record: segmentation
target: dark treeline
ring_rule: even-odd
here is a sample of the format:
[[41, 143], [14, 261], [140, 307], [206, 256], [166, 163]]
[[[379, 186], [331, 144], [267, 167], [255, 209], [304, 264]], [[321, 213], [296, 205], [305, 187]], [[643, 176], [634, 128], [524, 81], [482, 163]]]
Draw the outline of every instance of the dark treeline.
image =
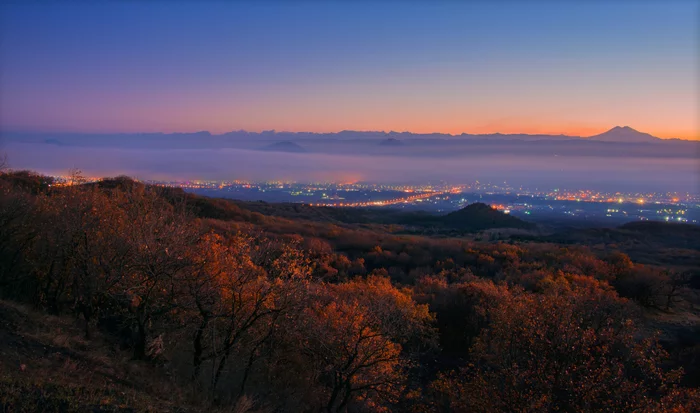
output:
[[648, 321], [650, 314], [677, 314], [694, 310], [697, 300], [694, 289], [697, 273], [687, 268], [663, 268], [639, 264], [620, 251], [599, 255], [584, 247], [543, 243], [492, 242], [395, 235], [390, 225], [350, 225], [296, 220], [251, 212], [233, 203], [188, 195], [179, 190], [147, 186], [122, 177], [85, 185], [76, 173], [71, 186], [59, 186], [46, 177], [22, 171], [0, 175], [0, 295], [55, 315], [73, 315], [87, 339], [99, 332], [112, 338], [131, 358], [167, 372], [192, 393], [192, 402], [203, 410], [248, 401], [249, 410], [329, 412], [390, 411], [435, 412], [462, 411], [489, 412], [582, 411], [688, 412], [698, 409], [698, 343], [663, 343]]

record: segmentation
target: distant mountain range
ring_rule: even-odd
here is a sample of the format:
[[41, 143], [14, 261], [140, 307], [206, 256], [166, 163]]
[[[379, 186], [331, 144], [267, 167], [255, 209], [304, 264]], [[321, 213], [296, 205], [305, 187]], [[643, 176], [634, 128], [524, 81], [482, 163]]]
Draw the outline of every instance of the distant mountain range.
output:
[[484, 134], [472, 134], [464, 133], [455, 135], [442, 133], [414, 133], [410, 132], [358, 131], [346, 130], [334, 133], [289, 132], [264, 131], [259, 133], [243, 131], [230, 132], [219, 136], [251, 137], [256, 136], [267, 138], [287, 138], [291, 140], [322, 138], [350, 140], [357, 139], [381, 139], [380, 145], [393, 146], [401, 146], [404, 140], [510, 140], [552, 140], [556, 141], [577, 140], [629, 143], [657, 143], [667, 141], [676, 141], [682, 139], [662, 139], [643, 132], [638, 131], [628, 126], [616, 126], [603, 133], [587, 137], [570, 135], [532, 134], [504, 134], [500, 133]]
[[240, 139], [254, 139], [280, 142], [315, 139], [332, 140], [375, 140], [383, 141], [388, 145], [404, 142], [408, 140], [525, 140], [544, 140], [555, 141], [578, 140], [629, 143], [655, 143], [682, 140], [680, 139], [663, 139], [655, 137], [647, 133], [640, 132], [628, 126], [616, 126], [606, 132], [588, 137], [567, 135], [535, 134], [504, 134], [500, 133], [484, 134], [472, 134], [464, 133], [455, 135], [443, 133], [426, 133], [370, 131], [356, 131], [348, 130], [328, 133], [271, 131], [255, 132], [250, 132], [243, 130], [229, 132], [218, 135], [205, 131], [186, 133], [131, 133], [109, 134], [30, 132], [19, 132], [1, 131], [0, 135], [4, 137], [36, 137], [51, 138], [54, 145], [58, 142], [57, 138], [67, 137], [73, 140], [88, 137], [136, 137], [157, 140], [165, 138], [174, 141], [190, 138], [196, 138], [201, 140], [233, 138]]
[[279, 153], [318, 154], [451, 158], [472, 156], [509, 155], [521, 157], [530, 155], [555, 157], [564, 156], [683, 158], [695, 157], [700, 151], [700, 141], [673, 139], [661, 139], [625, 126], [618, 126], [598, 135], [587, 137], [560, 135], [497, 134], [466, 134], [454, 135], [437, 133], [423, 134], [407, 132], [357, 131], [343, 131], [335, 133], [288, 132], [265, 131], [261, 132], [237, 131], [214, 135], [206, 131], [187, 133], [100, 134], [0, 132], [0, 143], [23, 146], [17, 151], [38, 151], [43, 148], [47, 151], [61, 150], [68, 151], [75, 147], [135, 150], [217, 150], [230, 149], [273, 152]]

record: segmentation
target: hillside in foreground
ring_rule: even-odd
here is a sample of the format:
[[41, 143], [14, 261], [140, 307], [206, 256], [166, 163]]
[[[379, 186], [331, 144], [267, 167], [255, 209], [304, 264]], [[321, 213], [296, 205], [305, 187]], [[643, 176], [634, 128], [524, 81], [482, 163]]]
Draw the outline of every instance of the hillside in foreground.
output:
[[[6, 411], [127, 411], [431, 412], [590, 411], [697, 412], [700, 369], [700, 284], [700, 252], [693, 240], [694, 227], [631, 225], [558, 239], [566, 234], [483, 237], [478, 233], [417, 232], [377, 211], [334, 211], [298, 206], [235, 202], [192, 196], [176, 189], [148, 186], [123, 177], [84, 185], [60, 186], [45, 176], [17, 172], [0, 174], [0, 299], [0, 406]], [[472, 210], [507, 220], [476, 204], [455, 215], [472, 226]], [[683, 253], [687, 261], [666, 258]]]
[[87, 341], [72, 317], [51, 316], [8, 301], [0, 301], [0, 400], [0, 412], [121, 412], [142, 411], [165, 412], [190, 412], [203, 411], [185, 402], [186, 390], [177, 386], [162, 372], [147, 363], [131, 360], [128, 353], [119, 350], [119, 345], [111, 337], [99, 334]]

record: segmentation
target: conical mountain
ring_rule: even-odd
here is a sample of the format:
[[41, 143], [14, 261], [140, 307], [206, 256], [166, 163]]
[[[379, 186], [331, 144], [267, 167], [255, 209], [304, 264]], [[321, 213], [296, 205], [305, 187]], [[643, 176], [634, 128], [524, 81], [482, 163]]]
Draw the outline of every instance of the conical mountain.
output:
[[592, 140], [610, 142], [642, 143], [657, 142], [661, 141], [661, 139], [646, 133], [640, 132], [628, 126], [621, 127], [617, 126], [601, 134], [592, 136], [587, 139]]

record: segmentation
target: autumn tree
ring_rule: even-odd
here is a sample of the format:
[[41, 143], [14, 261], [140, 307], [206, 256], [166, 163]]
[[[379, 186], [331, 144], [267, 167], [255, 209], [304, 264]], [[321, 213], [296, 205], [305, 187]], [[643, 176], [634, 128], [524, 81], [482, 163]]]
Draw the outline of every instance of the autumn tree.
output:
[[192, 333], [193, 379], [199, 380], [204, 366], [211, 372], [207, 385], [215, 395], [223, 378], [237, 376], [237, 383], [233, 386], [234, 394], [243, 394], [254, 366], [261, 356], [263, 347], [268, 343], [277, 331], [281, 322], [290, 322], [296, 312], [305, 304], [302, 297], [307, 287], [311, 268], [303, 253], [293, 244], [239, 234], [227, 239], [209, 234], [196, 250], [198, 256], [191, 258], [194, 266], [180, 284], [186, 288], [183, 298], [189, 317], [188, 324], [195, 327]]
[[72, 188], [51, 194], [42, 194], [38, 197], [36, 221], [37, 235], [31, 246], [32, 249], [27, 260], [30, 266], [32, 275], [36, 283], [36, 302], [53, 314], [57, 314], [73, 302], [72, 288], [75, 281], [78, 251], [84, 237], [84, 228], [93, 217], [91, 213], [93, 206], [89, 195], [79, 188]]
[[398, 401], [406, 385], [407, 370], [415, 360], [412, 351], [431, 345], [433, 340], [432, 319], [426, 306], [415, 304], [409, 291], [396, 289], [386, 278], [372, 276], [367, 279], [354, 279], [346, 283], [318, 286], [291, 336], [295, 337], [295, 347], [299, 349], [307, 367], [304, 374], [308, 381], [321, 383], [323, 387], [316, 392], [320, 409], [330, 412], [343, 411], [351, 405], [365, 409], [379, 411], [389, 405]]
[[401, 347], [378, 329], [379, 322], [363, 307], [355, 302], [344, 302], [340, 301], [313, 305], [305, 311], [303, 335], [300, 339], [299, 346], [314, 373], [312, 380], [324, 385], [325, 402], [321, 403], [325, 412], [342, 412], [350, 402], [377, 403], [381, 401], [396, 402], [403, 383], [402, 376], [407, 366], [401, 358]]
[[435, 331], [433, 327], [434, 318], [426, 304], [417, 304], [413, 296], [413, 290], [408, 288], [399, 289], [393, 285], [388, 277], [370, 275], [365, 278], [357, 277], [345, 283], [327, 286], [333, 295], [348, 300], [356, 301], [374, 315], [379, 323], [376, 327], [394, 341], [416, 352], [435, 345]]
[[181, 322], [185, 328], [187, 339], [191, 339], [192, 363], [192, 379], [197, 381], [204, 359], [204, 355], [211, 338], [211, 323], [225, 313], [223, 297], [224, 290], [223, 286], [228, 271], [241, 271], [234, 259], [233, 249], [224, 247], [221, 236], [211, 233], [205, 235], [196, 247], [192, 248], [189, 253], [192, 264], [191, 270], [181, 278], [179, 286], [180, 292]]
[[680, 371], [665, 372], [661, 365], [667, 355], [654, 338], [638, 339], [639, 331], [626, 310], [627, 304], [608, 291], [562, 288], [544, 295], [527, 293], [514, 295], [491, 310], [491, 324], [480, 335], [472, 351], [472, 366], [453, 376], [446, 375], [434, 385], [445, 394], [449, 394], [449, 408], [458, 411], [497, 412], [555, 411], [643, 411], [670, 399], [664, 397], [673, 395]]
[[22, 191], [17, 191], [9, 182], [2, 180], [0, 184], [0, 296], [23, 300], [33, 301], [35, 290], [35, 284], [30, 276], [32, 270], [28, 265], [29, 254], [38, 234], [38, 229], [35, 225], [37, 218], [36, 201], [33, 196]]
[[70, 168], [69, 173], [68, 184], [71, 186], [80, 185], [86, 182], [86, 179], [83, 174], [82, 170], [81, 170], [77, 168]]
[[[130, 266], [135, 250], [126, 237], [131, 223], [127, 218], [124, 210], [119, 207], [119, 199], [123, 194], [114, 192], [106, 194], [98, 188], [86, 188], [81, 194], [87, 203], [87, 208], [81, 212], [81, 221], [74, 224], [80, 225], [80, 236], [76, 239], [74, 277], [72, 288], [74, 311], [83, 316], [85, 323], [85, 336], [89, 337], [90, 325], [101, 313], [118, 311], [111, 307], [120, 305], [118, 298], [121, 294], [120, 290], [124, 277], [130, 270]], [[68, 191], [76, 191], [71, 187]]]
[[168, 203], [153, 189], [149, 189], [142, 186], [134, 186], [129, 192], [125, 192], [120, 205], [129, 224], [124, 235], [124, 241], [133, 248], [124, 276], [120, 280], [118, 288], [120, 296], [116, 298], [122, 303], [123, 315], [130, 325], [133, 338], [134, 358], [141, 359], [146, 357], [146, 345], [151, 336], [150, 328], [153, 322], [159, 320], [166, 321], [178, 306], [179, 279], [193, 266], [188, 254], [202, 236], [200, 227], [191, 223], [185, 208]]
[[415, 287], [415, 294], [418, 302], [428, 304], [431, 311], [435, 313], [440, 347], [443, 354], [460, 359], [466, 358], [473, 343], [483, 328], [487, 327], [489, 323], [489, 311], [500, 302], [508, 298], [511, 293], [505, 286], [497, 286], [493, 282], [472, 276], [462, 282], [449, 284], [444, 276], [437, 275], [422, 278]]

